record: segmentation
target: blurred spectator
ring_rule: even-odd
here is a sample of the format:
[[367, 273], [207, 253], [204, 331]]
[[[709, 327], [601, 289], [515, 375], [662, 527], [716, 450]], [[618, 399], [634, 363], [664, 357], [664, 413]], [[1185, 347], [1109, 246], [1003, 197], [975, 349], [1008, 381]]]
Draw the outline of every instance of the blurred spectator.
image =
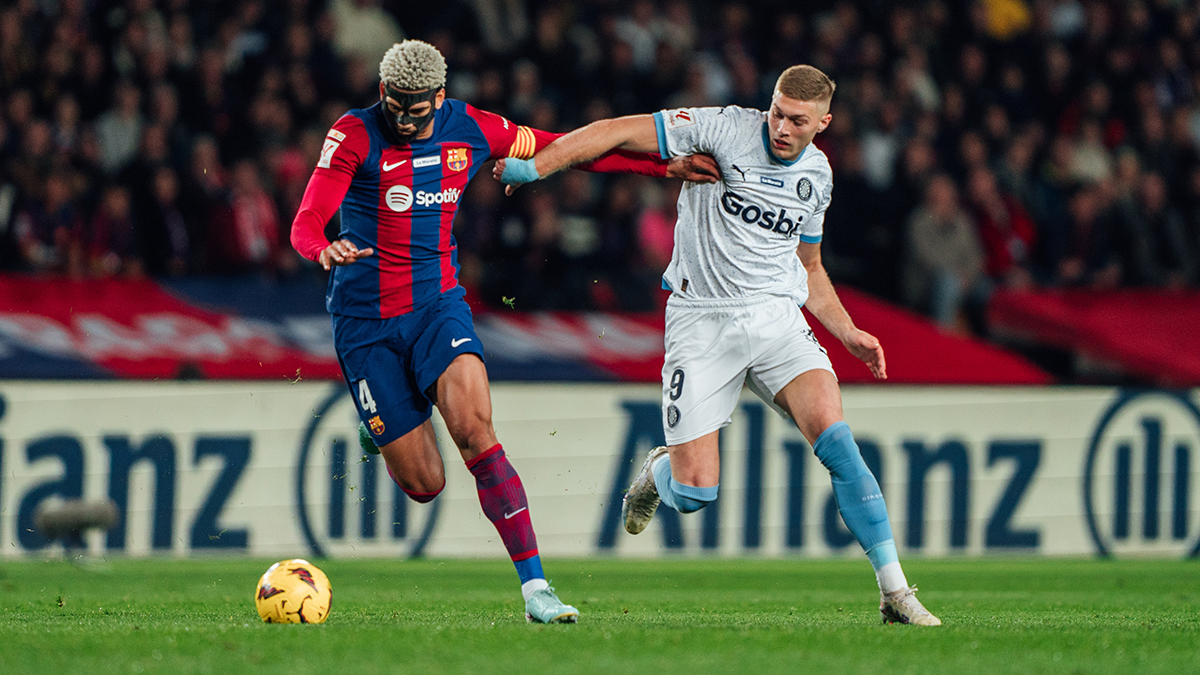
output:
[[[825, 225], [825, 261], [833, 279], [897, 301], [905, 295], [900, 255], [908, 227], [927, 215], [931, 174], [946, 172], [976, 220], [989, 274], [1002, 283], [1099, 286], [1121, 284], [1196, 285], [1200, 240], [1200, 17], [1194, 2], [887, 2], [839, 0], [811, 10], [712, 0], [602, 0], [582, 3], [452, 0], [425, 9], [372, 0], [235, 0], [231, 2], [24, 0], [0, 8], [0, 237], [0, 266], [52, 273], [127, 273], [139, 257], [149, 274], [286, 273], [298, 259], [281, 243], [327, 130], [348, 108], [375, 103], [378, 59], [405, 32], [442, 48], [450, 66], [450, 94], [523, 124], [564, 131], [603, 117], [687, 106], [766, 106], [775, 76], [787, 66], [806, 61], [826, 70], [838, 83], [832, 126], [816, 140], [835, 170], [834, 204]], [[522, 308], [647, 307], [670, 249], [674, 185], [616, 176], [569, 174], [510, 200], [480, 179], [467, 191], [456, 232], [464, 285], [476, 285], [490, 304], [518, 293]], [[111, 230], [99, 265], [88, 268], [89, 235], [98, 223]], [[117, 217], [121, 193], [130, 201], [127, 216]]]
[[984, 256], [975, 225], [960, 204], [954, 181], [946, 174], [937, 174], [927, 182], [924, 199], [909, 218], [904, 275], [904, 296], [909, 305], [927, 312], [941, 325], [949, 330], [958, 327], [967, 318], [976, 332], [983, 332], [983, 312], [989, 293], [989, 285], [984, 274]]
[[990, 278], [1014, 288], [1025, 288], [1032, 285], [1031, 256], [1036, 239], [1034, 224], [1025, 210], [1012, 196], [1001, 192], [992, 171], [985, 168], [975, 168], [969, 176], [969, 201], [978, 226], [985, 253], [985, 270]]
[[642, 254], [648, 267], [653, 270], [665, 271], [672, 257], [674, 242], [674, 232], [677, 216], [677, 204], [683, 184], [681, 181], [669, 181], [659, 193], [658, 200], [643, 209], [638, 221], [638, 238]]
[[139, 109], [141, 98], [140, 92], [132, 82], [120, 81], [113, 94], [113, 106], [96, 120], [96, 129], [101, 151], [101, 167], [108, 174], [112, 175], [124, 168], [137, 152], [142, 126], [142, 119]]
[[229, 238], [221, 244], [225, 252], [224, 267], [235, 270], [246, 271], [274, 268], [279, 263], [280, 223], [273, 201], [263, 188], [258, 168], [252, 160], [241, 160], [234, 167], [231, 178], [230, 200], [232, 232], [221, 233]]
[[654, 65], [658, 46], [659, 31], [655, 17], [655, 3], [650, 0], [634, 0], [630, 13], [617, 21], [615, 25], [615, 36], [630, 47], [630, 57], [634, 68], [641, 73], [648, 73]]
[[14, 221], [14, 236], [20, 251], [24, 268], [33, 272], [47, 272], [68, 273], [74, 276], [82, 272], [79, 255], [79, 241], [81, 221], [76, 204], [72, 201], [68, 181], [61, 172], [52, 172], [45, 179], [44, 188], [36, 199], [32, 199], [26, 208], [17, 214]]
[[197, 271], [212, 272], [211, 266], [219, 256], [217, 249], [224, 241], [221, 236], [209, 236], [215, 233], [224, 234], [229, 228], [230, 214], [226, 199], [228, 180], [225, 168], [221, 165], [215, 140], [209, 136], [200, 136], [193, 147], [190, 169], [184, 182], [181, 197], [185, 218], [191, 218], [188, 227], [193, 257], [192, 267]]
[[606, 280], [611, 287], [611, 298], [608, 287], [601, 285], [593, 289], [592, 300], [598, 307], [611, 310], [646, 311], [655, 309], [652, 292], [659, 286], [655, 281], [661, 277], [662, 269], [647, 274], [639, 249], [638, 220], [641, 205], [637, 187], [642, 179], [632, 176], [622, 176], [611, 183], [600, 204], [599, 232], [600, 238], [598, 267], [602, 275], [600, 280]]
[[335, 48], [343, 56], [356, 56], [371, 62], [377, 63], [385, 52], [395, 43], [403, 40], [405, 36], [399, 24], [393, 16], [382, 9], [380, 0], [332, 0], [330, 4], [333, 22], [336, 26], [334, 41]]
[[1200, 260], [1200, 165], [1191, 171], [1187, 180], [1184, 205], [1187, 210], [1187, 225], [1189, 248], [1193, 255]]
[[104, 189], [99, 207], [88, 228], [83, 243], [87, 266], [93, 276], [101, 277], [118, 275], [131, 276], [140, 276], [143, 271], [136, 231], [132, 216], [131, 196], [127, 188], [119, 185], [110, 185]]
[[69, 94], [65, 94], [57, 99], [54, 110], [53, 133], [53, 140], [54, 152], [65, 157], [69, 157], [77, 151], [82, 132], [81, 121], [81, 110], [75, 98]]
[[148, 204], [143, 235], [146, 269], [151, 274], [158, 276], [162, 275], [181, 276], [187, 272], [192, 259], [191, 236], [180, 206], [180, 190], [178, 177], [170, 167], [161, 166], [154, 173], [152, 180], [152, 202]]
[[13, 4], [0, 11], [0, 90], [10, 91], [19, 84], [27, 82], [35, 71], [37, 59], [37, 54], [23, 34], [20, 10]]
[[54, 164], [52, 154], [52, 130], [49, 124], [39, 118], [29, 121], [24, 125], [19, 152], [7, 162], [6, 173], [23, 195], [33, 198], [41, 197], [43, 183]]
[[148, 214], [153, 198], [153, 178], [156, 171], [167, 163], [168, 157], [167, 132], [165, 128], [155, 123], [143, 126], [137, 154], [117, 176], [117, 180], [128, 189], [132, 198], [135, 211]]
[[1121, 202], [1120, 211], [1125, 256], [1126, 278], [1133, 284], [1179, 288], [1194, 282], [1198, 266], [1196, 256], [1188, 241], [1186, 226], [1182, 214], [1169, 203], [1166, 184], [1161, 175], [1149, 172], [1143, 175], [1135, 195]]
[[1070, 197], [1068, 207], [1068, 226], [1063, 235], [1052, 241], [1049, 236], [1044, 238], [1043, 247], [1047, 252], [1053, 275], [1051, 283], [1064, 286], [1076, 286], [1085, 285], [1102, 288], [1111, 288], [1120, 283], [1122, 276], [1119, 260], [1113, 242], [1113, 217], [1102, 188], [1095, 186], [1084, 186]]
[[1101, 127], [1098, 121], [1089, 118], [1081, 124], [1079, 135], [1073, 153], [1074, 160], [1072, 170], [1073, 177], [1077, 182], [1091, 184], [1107, 181], [1112, 175], [1112, 156], [1104, 144]]

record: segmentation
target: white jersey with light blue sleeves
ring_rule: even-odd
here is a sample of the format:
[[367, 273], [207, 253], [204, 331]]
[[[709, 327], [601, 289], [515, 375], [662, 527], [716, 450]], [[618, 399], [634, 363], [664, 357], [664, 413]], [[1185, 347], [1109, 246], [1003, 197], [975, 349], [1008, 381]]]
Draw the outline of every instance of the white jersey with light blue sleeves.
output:
[[770, 295], [789, 297], [802, 306], [808, 297], [807, 274], [796, 252], [799, 242], [820, 243], [825, 212], [829, 204], [832, 190], [832, 172], [825, 153], [810, 144], [795, 161], [784, 162], [770, 151], [765, 112], [733, 106], [720, 108], [687, 108], [654, 113], [660, 153], [664, 159], [698, 153], [710, 153], [719, 164], [723, 180], [716, 183], [685, 183], [679, 199], [672, 260], [664, 275], [664, 285], [684, 299], [738, 300]]

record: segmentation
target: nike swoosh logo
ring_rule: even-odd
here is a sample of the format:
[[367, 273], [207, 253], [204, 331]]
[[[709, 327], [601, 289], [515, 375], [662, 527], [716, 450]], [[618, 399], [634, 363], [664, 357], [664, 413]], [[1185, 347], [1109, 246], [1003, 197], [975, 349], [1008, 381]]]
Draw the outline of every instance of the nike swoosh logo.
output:
[[409, 160], [401, 160], [394, 164], [390, 164], [386, 162], [382, 163], [382, 168], [384, 172], [390, 171], [406, 163]]
[[527, 507], [523, 507], [512, 513], [506, 513], [504, 516], [505, 519], [510, 519], [515, 516], [522, 512], [527, 510]]
[[452, 339], [451, 344], [452, 348], [456, 348], [464, 343], [473, 340], [470, 338], [463, 338], [459, 339]]

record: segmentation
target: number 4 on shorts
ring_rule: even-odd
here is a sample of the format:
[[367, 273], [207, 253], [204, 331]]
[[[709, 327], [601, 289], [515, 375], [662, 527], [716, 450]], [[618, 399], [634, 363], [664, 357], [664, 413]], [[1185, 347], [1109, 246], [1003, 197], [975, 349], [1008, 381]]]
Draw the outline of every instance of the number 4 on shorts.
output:
[[368, 385], [367, 380], [363, 379], [358, 382], [358, 395], [361, 408], [365, 411], [372, 413], [377, 413], [377, 406], [373, 398]]

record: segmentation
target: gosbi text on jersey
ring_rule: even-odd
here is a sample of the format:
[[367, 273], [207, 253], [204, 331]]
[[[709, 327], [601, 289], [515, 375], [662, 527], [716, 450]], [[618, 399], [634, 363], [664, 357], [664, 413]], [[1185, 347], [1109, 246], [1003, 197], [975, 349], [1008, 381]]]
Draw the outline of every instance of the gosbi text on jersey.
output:
[[700, 153], [710, 153], [718, 162], [724, 180], [714, 184], [687, 183], [680, 194], [673, 257], [664, 275], [664, 286], [689, 299], [733, 300], [768, 295], [791, 297], [801, 306], [808, 298], [807, 274], [796, 253], [799, 242], [820, 243], [832, 188], [832, 174], [826, 155], [811, 144], [792, 162], [781, 160], [770, 151], [765, 112], [734, 106], [722, 108], [693, 108], [663, 111], [654, 114], [660, 152], [664, 158]]

